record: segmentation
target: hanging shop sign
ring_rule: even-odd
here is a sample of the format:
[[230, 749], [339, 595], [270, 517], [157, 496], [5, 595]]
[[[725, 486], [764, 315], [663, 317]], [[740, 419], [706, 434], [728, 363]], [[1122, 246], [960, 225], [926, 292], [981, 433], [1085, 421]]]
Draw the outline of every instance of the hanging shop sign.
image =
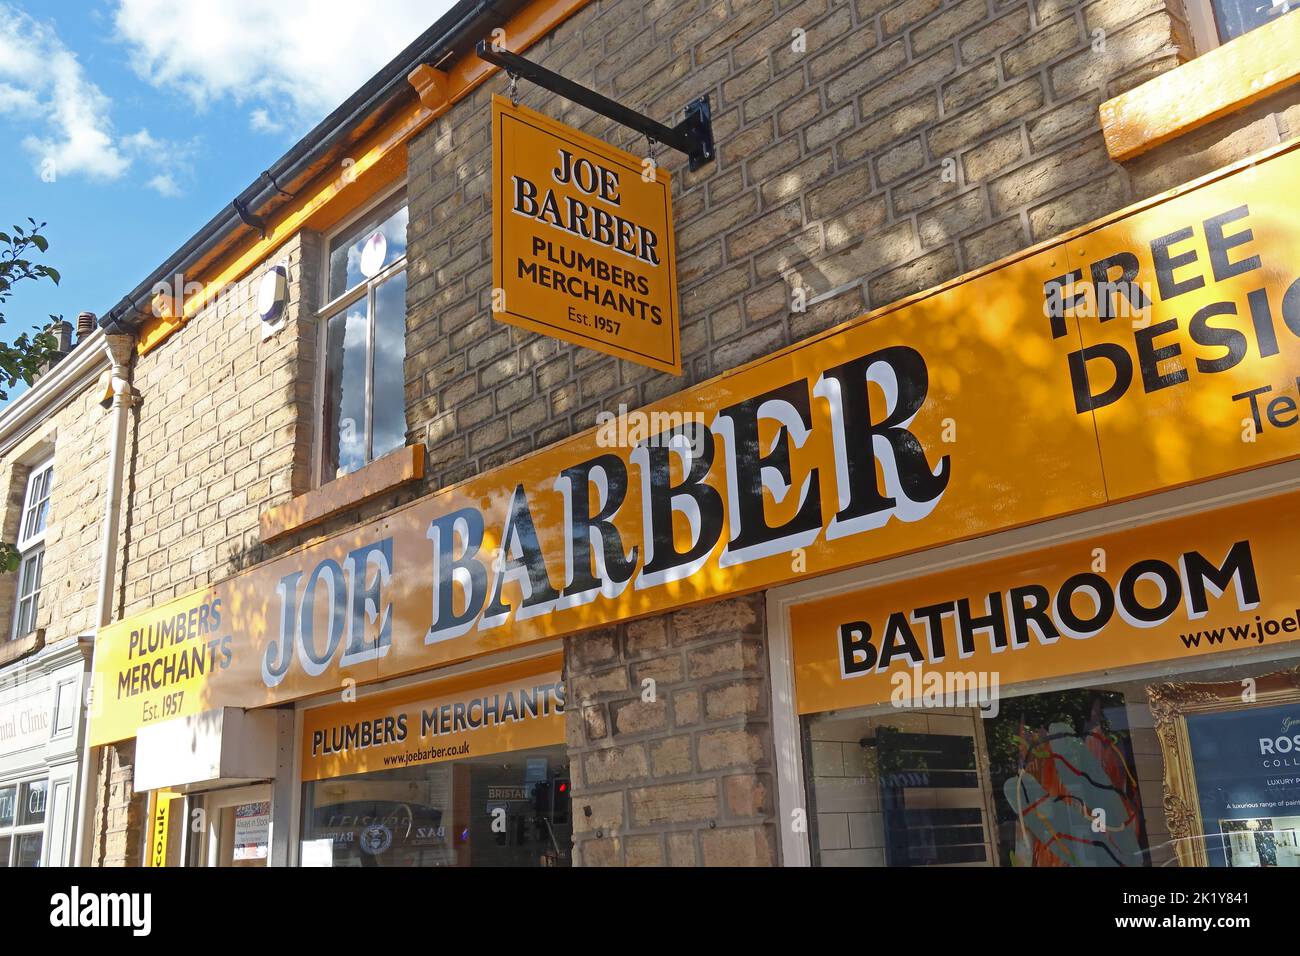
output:
[[[1289, 149], [1116, 220], [824, 333], [641, 410], [599, 417], [597, 428], [100, 631], [96, 643], [91, 737], [98, 743], [130, 737], [144, 723], [223, 706], [262, 706], [410, 673], [516, 645], [762, 588], [1095, 507], [1116, 499], [1300, 456], [1300, 435], [1286, 395], [1300, 376], [1300, 269], [1289, 271], [1300, 232], [1289, 185], [1300, 173], [1300, 152]], [[1137, 315], [1119, 315], [1124, 301], [1145, 304]]]
[[1209, 654], [1300, 640], [1300, 567], [1294, 558], [1294, 528], [1300, 527], [1300, 495], [1289, 495], [1096, 538], [1032, 554], [812, 601], [791, 608], [790, 619], [798, 712], [811, 713], [888, 703], [898, 706], [990, 703], [1001, 688], [1029, 681], [1166, 661], [1176, 663]]
[[492, 103], [493, 247], [493, 314], [501, 321], [673, 374], [682, 372], [670, 175], [647, 160], [611, 146], [497, 95]]
[[306, 710], [301, 752], [303, 781], [489, 755], [558, 744], [564, 741], [565, 690], [561, 675], [562, 660], [558, 656], [492, 670], [489, 674], [469, 675]]

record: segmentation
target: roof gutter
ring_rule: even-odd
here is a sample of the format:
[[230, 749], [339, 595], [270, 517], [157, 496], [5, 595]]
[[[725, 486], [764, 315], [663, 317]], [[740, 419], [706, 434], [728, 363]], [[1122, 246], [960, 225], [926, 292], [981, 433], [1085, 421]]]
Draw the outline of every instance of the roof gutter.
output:
[[364, 120], [408, 89], [407, 74], [419, 64], [437, 65], [453, 52], [456, 42], [463, 39], [489, 14], [496, 12], [501, 0], [462, 0], [305, 136], [282, 157], [235, 197], [230, 206], [214, 217], [128, 295], [101, 316], [98, 324], [109, 334], [133, 334], [150, 307], [157, 285], [171, 284], [175, 276], [191, 264], [217, 250], [241, 229], [261, 229], [263, 219], [260, 211], [268, 201], [287, 194], [285, 187], [293, 184]]

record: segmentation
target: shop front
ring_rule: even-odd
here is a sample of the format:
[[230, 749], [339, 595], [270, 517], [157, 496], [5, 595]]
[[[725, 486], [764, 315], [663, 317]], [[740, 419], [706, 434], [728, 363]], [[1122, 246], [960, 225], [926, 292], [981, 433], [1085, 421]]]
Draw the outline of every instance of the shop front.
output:
[[572, 829], [569, 774], [563, 722], [565, 693], [558, 654], [538, 660], [368, 695], [353, 703], [343, 702], [304, 708], [302, 712], [300, 864], [308, 866], [569, 866]]
[[[151, 860], [224, 865], [568, 865], [578, 830], [589, 837], [603, 805], [670, 847], [675, 807], [659, 805], [648, 776], [703, 806], [700, 820], [766, 818], [786, 864], [979, 865], [1296, 865], [1300, 586], [1292, 541], [1299, 513], [1300, 276], [1289, 196], [1300, 155], [1290, 144], [780, 351], [658, 402], [101, 630], [96, 643], [91, 744], [137, 740], [137, 788], [153, 792]], [[673, 699], [673, 742], [653, 737], [669, 724], [657, 684], [681, 679], [669, 669], [585, 672], [581, 693], [565, 685], [610, 629], [758, 593], [768, 594], [761, 648], [770, 662], [771, 726], [693, 730], [688, 704]], [[765, 712], [748, 698], [769, 686], [735, 680], [699, 688], [706, 713]], [[777, 799], [723, 804], [742, 764], [777, 773]], [[615, 738], [576, 765], [575, 746], [607, 738], [606, 714]], [[706, 681], [708, 655], [690, 651], [686, 670]]]
[[[1135, 527], [1131, 513], [1112, 521], [1106, 534], [1075, 520], [1052, 527], [1059, 544], [1043, 529], [988, 544], [977, 557], [944, 549], [912, 573], [885, 573], [863, 588], [858, 574], [773, 593], [773, 640], [793, 702], [784, 731], [796, 737], [784, 781], [791, 803], [809, 806], [809, 827], [787, 837], [787, 854], [819, 865], [1142, 866], [1295, 866], [1300, 803], [1300, 651], [1293, 642], [1300, 631], [1300, 576], [1292, 552], [1300, 501], [1295, 492], [1263, 497], [1238, 488], [1230, 506]], [[1165, 503], [1186, 511], [1187, 497]]]
[[71, 862], [75, 823], [75, 797], [80, 780], [78, 762], [85, 730], [82, 702], [87, 684], [90, 642], [74, 640], [40, 648], [35, 654], [6, 669], [0, 683], [0, 867], [66, 866]]

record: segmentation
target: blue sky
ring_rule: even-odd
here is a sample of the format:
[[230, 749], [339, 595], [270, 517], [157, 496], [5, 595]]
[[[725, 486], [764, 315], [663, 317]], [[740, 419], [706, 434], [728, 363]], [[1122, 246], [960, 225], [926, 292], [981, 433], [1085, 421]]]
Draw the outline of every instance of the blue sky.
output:
[[63, 273], [61, 286], [22, 284], [7, 305], [0, 339], [10, 340], [23, 329], [43, 325], [51, 312], [73, 322], [79, 310], [102, 313], [118, 301], [315, 124], [446, 11], [450, 0], [0, 0], [0, 232], [31, 217], [48, 222], [49, 253], [43, 260]]

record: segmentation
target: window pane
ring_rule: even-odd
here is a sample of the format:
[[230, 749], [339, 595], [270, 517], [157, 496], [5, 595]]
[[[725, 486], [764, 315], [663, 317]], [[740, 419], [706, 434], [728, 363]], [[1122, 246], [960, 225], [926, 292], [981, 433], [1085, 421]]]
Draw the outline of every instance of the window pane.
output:
[[16, 805], [16, 787], [11, 786], [0, 789], [0, 827], [12, 826], [14, 820]]
[[326, 413], [325, 432], [327, 448], [325, 479], [331, 479], [356, 470], [366, 463], [366, 367], [367, 337], [366, 304], [364, 300], [355, 306], [332, 317], [327, 325], [328, 353], [326, 379]]
[[46, 801], [48, 790], [48, 782], [43, 780], [23, 784], [20, 791], [17, 826], [34, 825], [44, 823], [46, 814]]
[[404, 271], [383, 282], [375, 291], [376, 323], [374, 340], [375, 350], [373, 396], [373, 443], [372, 460], [405, 445], [406, 429], [404, 375], [406, 320], [406, 275]]
[[1293, 2], [1271, 2], [1271, 0], [1214, 0], [1213, 6], [1221, 41], [1226, 42], [1268, 22], [1291, 10], [1297, 5]]
[[570, 866], [572, 823], [567, 753], [563, 745], [312, 781], [304, 785], [302, 838], [306, 855], [334, 867], [531, 866]]
[[0, 839], [0, 868], [5, 868], [9, 867], [9, 861], [11, 845], [11, 836], [2, 836]]
[[24, 504], [24, 514], [20, 540], [26, 540], [43, 532], [46, 527], [48, 515], [53, 472], [52, 466], [47, 466], [32, 476], [27, 498]]
[[43, 548], [24, 557], [20, 566], [19, 575], [18, 605], [16, 615], [15, 636], [21, 636], [30, 633], [35, 627], [35, 622], [38, 609], [43, 565]]
[[382, 269], [398, 260], [406, 253], [407, 206], [403, 206], [388, 214], [382, 221], [377, 218], [365, 222], [357, 229], [340, 236], [331, 243], [328, 299], [332, 300], [365, 280], [378, 274]]
[[24, 868], [36, 868], [40, 866], [41, 853], [43, 842], [43, 834], [38, 832], [17, 835], [17, 848], [14, 866]]
[[930, 866], [977, 865], [1010, 867], [1147, 866], [1163, 862], [1168, 852], [1167, 834], [1153, 841], [1148, 816], [1152, 795], [1143, 791], [1161, 778], [1160, 758], [1151, 752], [1153, 740], [1145, 686], [1138, 682], [1000, 698], [994, 711], [968, 706], [907, 708], [881, 714], [829, 713], [806, 718], [807, 769], [816, 817], [814, 845], [820, 865]]

